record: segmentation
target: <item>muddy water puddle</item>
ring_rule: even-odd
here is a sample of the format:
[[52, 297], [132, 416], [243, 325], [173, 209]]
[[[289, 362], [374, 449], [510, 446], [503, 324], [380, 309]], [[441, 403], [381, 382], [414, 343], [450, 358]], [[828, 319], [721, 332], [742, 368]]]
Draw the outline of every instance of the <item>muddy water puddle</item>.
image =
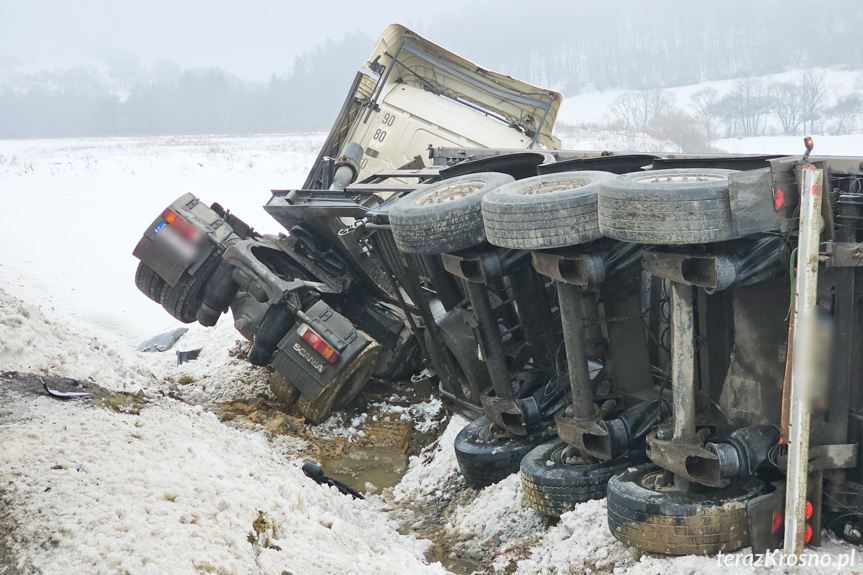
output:
[[443, 567], [455, 575], [469, 575], [482, 568], [480, 561], [467, 558], [446, 558], [439, 559]]
[[376, 491], [393, 487], [398, 484], [408, 467], [408, 459], [401, 447], [372, 446], [353, 449], [345, 455], [328, 460], [322, 465], [325, 475], [344, 483], [360, 492], [366, 492], [368, 483], [374, 485]]

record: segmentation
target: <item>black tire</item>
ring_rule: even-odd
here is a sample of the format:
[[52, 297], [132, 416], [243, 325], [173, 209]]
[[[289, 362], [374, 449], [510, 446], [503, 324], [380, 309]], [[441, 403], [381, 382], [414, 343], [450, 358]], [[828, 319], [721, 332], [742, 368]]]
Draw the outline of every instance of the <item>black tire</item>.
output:
[[150, 299], [157, 303], [161, 303], [162, 293], [166, 283], [152, 268], [142, 262], [139, 262], [135, 276], [135, 283], [139, 290]]
[[491, 172], [486, 172], [461, 176], [442, 181], [426, 189], [413, 192], [398, 200], [388, 213], [395, 242], [401, 251], [416, 254], [431, 254], [448, 253], [476, 246], [486, 241], [482, 217], [481, 202], [484, 195], [500, 186], [513, 181], [510, 175]]
[[624, 471], [610, 480], [607, 493], [608, 523], [612, 534], [621, 542], [644, 551], [669, 555], [712, 555], [719, 552], [730, 553], [751, 544], [746, 502], [766, 492], [766, 483], [755, 477], [734, 483], [722, 489], [705, 489], [685, 494], [672, 491], [661, 491], [648, 487], [650, 478], [663, 471], [654, 465], [647, 464]]
[[202, 303], [206, 284], [221, 262], [221, 255], [213, 252], [192, 275], [185, 271], [173, 287], [166, 283], [163, 289], [161, 297], [161, 303], [164, 309], [176, 319], [184, 323], [192, 323], [196, 321], [196, 315]]
[[569, 446], [564, 441], [555, 438], [540, 445], [527, 454], [521, 461], [521, 477], [524, 496], [529, 506], [545, 516], [556, 517], [575, 508], [576, 504], [593, 499], [605, 498], [608, 481], [615, 475], [631, 467], [647, 462], [647, 458], [643, 449], [633, 450], [611, 460], [591, 463], [568, 463], [561, 461], [561, 452]]
[[728, 178], [735, 170], [705, 169], [673, 169], [630, 173], [602, 182], [599, 191], [599, 224], [602, 234], [614, 239], [636, 243], [676, 245], [717, 242], [734, 238], [730, 205]]
[[[439, 355], [446, 355], [450, 365], [458, 365], [461, 373], [453, 374], [455, 381], [447, 381], [446, 389], [460, 398], [481, 408], [481, 393], [492, 385], [487, 366], [477, 357], [477, 344], [474, 334], [473, 329], [466, 324], [462, 312], [457, 308], [438, 320], [438, 332], [443, 345], [436, 348]], [[427, 329], [426, 334], [426, 346], [431, 347], [436, 346]]]
[[454, 446], [459, 468], [468, 485], [480, 488], [496, 483], [514, 473], [518, 472], [522, 458], [538, 445], [555, 435], [551, 426], [541, 428], [524, 437], [515, 438], [509, 437], [492, 437], [491, 432], [491, 421], [485, 416], [481, 416], [466, 426], [457, 436]]
[[[354, 361], [322, 394], [312, 401], [301, 395], [296, 402], [297, 407], [301, 415], [310, 423], [319, 424], [328, 419], [335, 407], [343, 407], [354, 400], [368, 380], [375, 366], [381, 351], [380, 345], [372, 340]], [[291, 378], [291, 374], [283, 374], [288, 382]], [[301, 368], [297, 364], [297, 370]]]
[[597, 198], [600, 182], [616, 177], [608, 172], [584, 171], [539, 176], [517, 181], [500, 187], [486, 194], [482, 200], [482, 210], [487, 240], [493, 245], [516, 249], [539, 249], [561, 247], [589, 242], [600, 238], [597, 210]]

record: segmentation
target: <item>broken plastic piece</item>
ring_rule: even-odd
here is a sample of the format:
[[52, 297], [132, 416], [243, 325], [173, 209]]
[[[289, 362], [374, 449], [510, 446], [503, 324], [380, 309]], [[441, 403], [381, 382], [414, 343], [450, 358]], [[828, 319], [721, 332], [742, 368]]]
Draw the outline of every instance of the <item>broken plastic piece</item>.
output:
[[181, 327], [172, 331], [161, 334], [143, 342], [139, 345], [136, 351], [147, 352], [162, 352], [171, 348], [188, 330], [188, 328]]
[[203, 348], [192, 349], [194, 350], [180, 351], [176, 351], [177, 359], [177, 365], [180, 365], [188, 361], [196, 360], [199, 356]]
[[63, 392], [50, 389], [40, 376], [40, 381], [45, 391], [52, 397], [60, 399], [80, 399], [85, 398], [90, 396], [90, 393], [86, 392]]

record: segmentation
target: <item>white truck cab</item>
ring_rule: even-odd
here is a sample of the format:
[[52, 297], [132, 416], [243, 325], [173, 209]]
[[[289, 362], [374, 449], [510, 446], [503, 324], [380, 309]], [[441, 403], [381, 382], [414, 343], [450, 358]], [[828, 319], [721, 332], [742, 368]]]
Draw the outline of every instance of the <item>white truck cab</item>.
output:
[[[560, 141], [551, 133], [562, 98], [559, 93], [531, 85], [508, 76], [486, 70], [427, 40], [401, 25], [392, 24], [382, 34], [373, 53], [355, 79], [348, 97], [319, 157], [336, 157], [346, 142], [354, 142], [363, 147], [359, 181], [381, 170], [400, 168], [420, 157], [425, 162], [429, 147], [505, 148], [510, 149], [559, 149]], [[307, 190], [321, 186], [320, 160], [304, 185]]]

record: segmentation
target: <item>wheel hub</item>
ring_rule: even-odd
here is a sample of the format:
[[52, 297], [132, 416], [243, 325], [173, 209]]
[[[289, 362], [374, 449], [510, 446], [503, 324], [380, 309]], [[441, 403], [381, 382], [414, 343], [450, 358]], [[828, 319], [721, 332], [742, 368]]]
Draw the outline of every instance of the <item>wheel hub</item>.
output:
[[579, 452], [577, 449], [570, 445], [564, 444], [565, 445], [558, 446], [552, 453], [549, 459], [556, 465], [581, 465], [589, 463]]
[[437, 205], [457, 200], [467, 196], [483, 188], [486, 184], [479, 180], [471, 180], [469, 181], [456, 183], [446, 186], [441, 187], [424, 194], [416, 200], [416, 205]]

